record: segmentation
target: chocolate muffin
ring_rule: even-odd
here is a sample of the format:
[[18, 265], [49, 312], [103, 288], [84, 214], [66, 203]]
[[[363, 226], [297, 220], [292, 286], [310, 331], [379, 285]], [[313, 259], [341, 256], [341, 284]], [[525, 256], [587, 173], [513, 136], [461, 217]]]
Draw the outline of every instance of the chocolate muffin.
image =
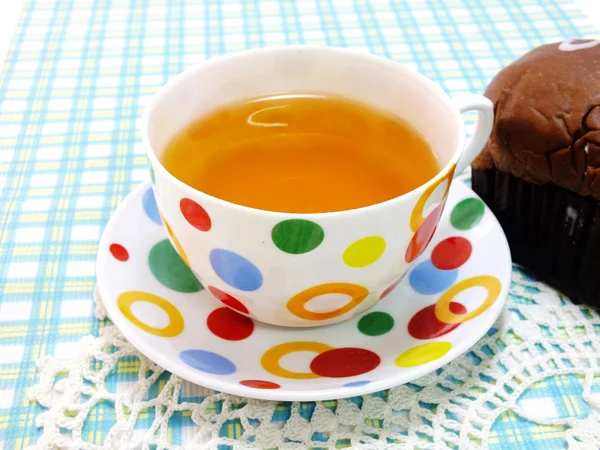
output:
[[531, 271], [535, 276], [560, 290], [573, 299], [600, 307], [600, 41], [575, 40], [541, 46], [529, 52], [505, 68], [492, 81], [484, 93], [495, 105], [495, 121], [492, 135], [483, 151], [473, 164], [472, 186], [498, 218], [508, 238], [514, 262]]

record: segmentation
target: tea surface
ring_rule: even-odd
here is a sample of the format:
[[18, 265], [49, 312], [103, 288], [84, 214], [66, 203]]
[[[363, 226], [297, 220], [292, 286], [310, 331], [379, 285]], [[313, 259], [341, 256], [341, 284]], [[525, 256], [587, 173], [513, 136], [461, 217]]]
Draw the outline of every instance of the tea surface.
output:
[[234, 203], [264, 210], [297, 213], [319, 213], [353, 209], [386, 201], [410, 191], [434, 177], [440, 168], [437, 160], [428, 143], [415, 128], [400, 118], [346, 98], [309, 94], [303, 95], [288, 95], [251, 99], [226, 105], [210, 112], [181, 131], [171, 140], [161, 157], [162, 163], [171, 174], [190, 186], [215, 197]]

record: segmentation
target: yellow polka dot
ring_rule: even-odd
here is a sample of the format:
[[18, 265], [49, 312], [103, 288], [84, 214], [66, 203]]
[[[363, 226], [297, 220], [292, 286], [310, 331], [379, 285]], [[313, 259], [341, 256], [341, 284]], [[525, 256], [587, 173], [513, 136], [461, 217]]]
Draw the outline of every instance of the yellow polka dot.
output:
[[452, 347], [451, 343], [442, 341], [443, 342], [432, 342], [416, 346], [406, 351], [397, 357], [395, 361], [395, 365], [401, 368], [408, 368], [422, 365], [438, 359], [444, 356]]
[[[168, 301], [163, 298], [153, 294], [141, 291], [128, 291], [119, 295], [117, 299], [117, 304], [122, 314], [133, 324], [147, 333], [162, 337], [174, 337], [180, 334], [184, 328], [184, 321], [183, 317], [177, 308]], [[131, 305], [139, 301], [151, 303], [160, 308], [169, 316], [169, 324], [163, 328], [158, 328], [147, 325], [138, 319], [131, 310]]]
[[174, 247], [184, 263], [190, 268], [190, 265], [186, 254], [184, 250], [179, 241], [174, 234], [170, 226], [163, 216], [159, 212], [159, 214], [166, 229], [174, 244]]
[[[328, 320], [342, 315], [348, 312], [360, 304], [367, 296], [369, 292], [365, 287], [356, 284], [346, 283], [325, 283], [307, 289], [297, 294], [288, 301], [287, 306], [288, 310], [297, 317], [309, 320]], [[313, 312], [306, 309], [305, 305], [314, 298], [326, 294], [344, 294], [351, 297], [350, 301], [340, 308], [326, 312]]]
[[435, 190], [442, 182], [447, 181], [446, 187], [440, 203], [444, 201], [448, 194], [455, 168], [455, 164], [453, 164], [445, 174], [441, 176], [436, 181], [426, 188], [421, 196], [418, 200], [411, 214], [410, 225], [413, 232], [417, 231], [419, 227], [425, 219], [423, 215], [426, 203]]
[[310, 372], [298, 372], [290, 371], [281, 367], [280, 362], [281, 358], [288, 354], [295, 352], [313, 352], [319, 354], [335, 348], [326, 344], [312, 341], [295, 341], [280, 344], [271, 348], [264, 353], [261, 359], [261, 363], [264, 369], [273, 375], [290, 379], [313, 379], [321, 377], [310, 370]]
[[[501, 291], [502, 286], [499, 280], [493, 276], [476, 276], [464, 280], [454, 285], [442, 294], [435, 306], [435, 316], [442, 322], [448, 324], [452, 324], [461, 323], [473, 319], [488, 309], [497, 299]], [[464, 314], [455, 314], [450, 311], [450, 302], [461, 292], [472, 287], [484, 287], [487, 291], [487, 296], [484, 302], [479, 307], [472, 311]]]
[[370, 265], [379, 259], [384, 252], [386, 247], [386, 242], [381, 236], [370, 236], [361, 239], [355, 242], [345, 249], [343, 256], [343, 261], [349, 266], [355, 268], [361, 268]]

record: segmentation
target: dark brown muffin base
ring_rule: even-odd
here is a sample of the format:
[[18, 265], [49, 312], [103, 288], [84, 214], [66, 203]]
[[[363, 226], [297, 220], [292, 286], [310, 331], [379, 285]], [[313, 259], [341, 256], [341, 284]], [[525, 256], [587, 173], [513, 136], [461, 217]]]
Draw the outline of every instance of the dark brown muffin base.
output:
[[528, 270], [538, 279], [561, 291], [573, 300], [600, 308], [600, 209], [596, 201], [591, 198], [581, 196], [551, 184], [540, 185], [528, 182], [506, 173], [493, 169], [486, 170], [473, 170], [472, 181], [473, 190], [483, 199], [498, 219], [507, 237], [511, 250], [513, 261]]

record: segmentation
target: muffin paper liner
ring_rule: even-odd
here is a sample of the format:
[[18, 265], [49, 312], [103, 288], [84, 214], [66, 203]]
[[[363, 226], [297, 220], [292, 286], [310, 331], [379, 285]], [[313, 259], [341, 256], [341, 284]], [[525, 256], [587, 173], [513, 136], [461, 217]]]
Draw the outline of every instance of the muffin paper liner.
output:
[[551, 184], [540, 185], [525, 181], [512, 175], [493, 169], [472, 171], [472, 188], [486, 203], [497, 217], [507, 237], [511, 250], [513, 262], [522, 266], [539, 279], [561, 291], [573, 300], [600, 308], [600, 210], [596, 201], [591, 197], [585, 197]]

